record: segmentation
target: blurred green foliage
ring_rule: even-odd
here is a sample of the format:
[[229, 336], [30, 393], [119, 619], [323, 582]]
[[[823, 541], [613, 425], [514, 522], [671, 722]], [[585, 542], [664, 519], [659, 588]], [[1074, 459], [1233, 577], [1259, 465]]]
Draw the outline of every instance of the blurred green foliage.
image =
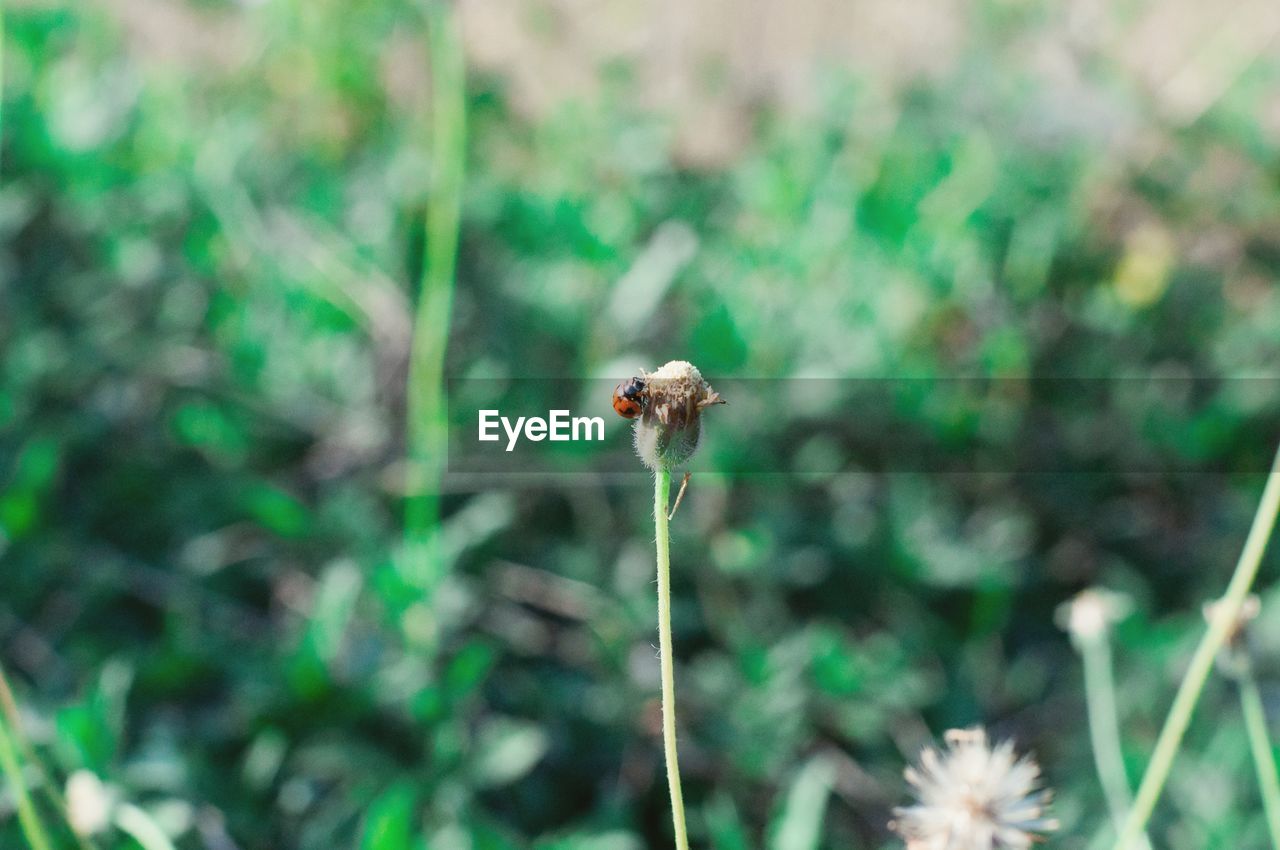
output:
[[[983, 722], [1039, 752], [1065, 827], [1054, 846], [1086, 848], [1107, 829], [1088, 751], [1078, 664], [1051, 614], [1077, 588], [1099, 582], [1133, 594], [1138, 609], [1116, 635], [1122, 726], [1136, 778], [1200, 625], [1199, 603], [1219, 592], [1238, 551], [1280, 422], [1280, 293], [1280, 151], [1273, 117], [1280, 68], [1270, 55], [1248, 65], [1202, 116], [1175, 122], [1105, 54], [1079, 57], [1083, 79], [1057, 89], [1027, 71], [1026, 46], [1055, 20], [977, 3], [968, 51], [950, 74], [894, 89], [835, 73], [809, 110], [758, 109], [746, 149], [723, 169], [689, 169], [671, 155], [672, 122], [638, 107], [625, 72], [608, 76], [602, 93], [533, 119], [509, 102], [502, 80], [475, 75], [457, 290], [446, 372], [459, 378], [617, 378], [680, 356], [719, 378], [899, 378], [886, 400], [855, 380], [820, 398], [734, 398], [712, 417], [691, 496], [672, 525], [682, 758], [694, 843], [726, 850], [885, 847], [903, 765], [945, 727]], [[513, 487], [446, 479], [442, 532], [445, 574], [429, 605], [397, 566], [404, 478], [404, 384], [430, 170], [425, 20], [413, 3], [361, 2], [165, 3], [164, 38], [145, 40], [119, 4], [20, 4], [8, 11], [0, 197], [0, 650], [38, 750], [56, 778], [89, 768], [173, 832], [180, 848], [562, 848], [612, 850], [667, 846], [669, 825], [659, 737], [648, 485], [548, 476]], [[1260, 846], [1265, 834], [1234, 698], [1220, 683], [1204, 703], [1152, 832], [1160, 847]], [[1258, 664], [1274, 711], [1280, 598], [1265, 593]], [[903, 437], [934, 452], [945, 472], [900, 469]], [[4, 817], [2, 845], [22, 846], [15, 818]], [[733, 474], [761, 457], [778, 475]], [[114, 831], [99, 846], [131, 846]]]

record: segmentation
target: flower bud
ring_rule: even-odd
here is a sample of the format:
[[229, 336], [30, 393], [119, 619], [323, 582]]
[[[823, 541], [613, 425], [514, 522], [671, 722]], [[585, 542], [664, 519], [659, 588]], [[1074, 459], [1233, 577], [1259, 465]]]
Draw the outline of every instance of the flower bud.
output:
[[635, 421], [634, 434], [636, 453], [650, 469], [668, 469], [687, 462], [696, 451], [701, 433], [701, 413], [705, 407], [725, 403], [703, 378], [698, 369], [686, 361], [670, 361], [652, 373], [643, 373], [645, 400], [643, 412]]

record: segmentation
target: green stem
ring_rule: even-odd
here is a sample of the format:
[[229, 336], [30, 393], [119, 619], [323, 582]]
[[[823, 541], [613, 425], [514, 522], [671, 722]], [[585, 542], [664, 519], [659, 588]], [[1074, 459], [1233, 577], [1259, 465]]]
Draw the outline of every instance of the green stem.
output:
[[0, 717], [0, 766], [14, 794], [20, 825], [32, 850], [52, 850], [52, 846], [26, 786], [16, 747], [10, 734], [7, 721]]
[[416, 580], [428, 588], [441, 568], [438, 540], [440, 482], [443, 475], [447, 436], [445, 391], [443, 378], [456, 269], [461, 201], [465, 170], [466, 122], [465, 67], [457, 21], [450, 5], [434, 1], [426, 3], [432, 80], [431, 130], [432, 177], [427, 204], [425, 228], [425, 253], [420, 292], [414, 320], [407, 389], [409, 477], [405, 511], [406, 542]]
[[3, 150], [3, 94], [4, 90], [3, 86], [4, 78], [3, 72], [4, 64], [4, 44], [6, 32], [4, 14], [4, 1], [0, 0], [0, 150]]
[[1199, 698], [1217, 655], [1236, 625], [1240, 611], [1255, 578], [1280, 509], [1280, 451], [1278, 451], [1267, 480], [1258, 508], [1235, 570], [1220, 604], [1215, 607], [1215, 615], [1195, 652], [1177, 692], [1130, 811], [1115, 845], [1115, 850], [1124, 850], [1133, 846], [1145, 829], [1164, 786]]
[[[23, 727], [20, 712], [4, 668], [0, 664], [0, 713], [8, 724], [11, 735], [20, 757], [36, 770], [40, 783], [40, 787], [50, 804], [57, 810], [63, 821], [70, 825], [67, 803], [58, 786], [49, 775], [36, 753], [34, 748]], [[95, 850], [96, 846], [92, 840], [71, 830], [82, 850]]]
[[677, 751], [674, 667], [671, 627], [671, 600], [668, 507], [670, 473], [664, 466], [655, 473], [655, 493], [654, 516], [655, 520], [657, 564], [663, 739], [669, 789], [672, 805], [674, 833], [677, 850], [688, 850], [685, 817]]
[[1273, 848], [1280, 850], [1280, 778], [1268, 732], [1265, 711], [1251, 664], [1246, 658], [1241, 667], [1238, 684], [1242, 712], [1256, 771]]
[[[1115, 828], [1119, 831], [1131, 803], [1131, 790], [1124, 766], [1116, 702], [1111, 647], [1106, 631], [1078, 641], [1084, 670], [1086, 704], [1090, 737], [1099, 778]], [[1144, 834], [1138, 846], [1144, 850], [1150, 846]]]

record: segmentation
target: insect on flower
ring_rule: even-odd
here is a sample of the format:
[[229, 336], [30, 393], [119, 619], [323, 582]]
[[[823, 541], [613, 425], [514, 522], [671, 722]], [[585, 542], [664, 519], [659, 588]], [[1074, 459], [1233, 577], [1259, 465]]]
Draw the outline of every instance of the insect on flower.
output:
[[947, 731], [945, 750], [925, 748], [919, 766], [906, 768], [905, 777], [919, 800], [915, 805], [894, 809], [897, 820], [889, 825], [905, 840], [907, 850], [1025, 850], [1043, 839], [1043, 834], [1058, 828], [1058, 822], [1046, 814], [1052, 792], [1040, 786], [1040, 769], [1030, 756], [1017, 756], [1009, 740], [991, 746], [983, 728]]
[[627, 419], [635, 419], [643, 413], [644, 405], [647, 400], [645, 380], [640, 377], [632, 377], [618, 384], [613, 393], [612, 405], [616, 413], [620, 416]]
[[[670, 361], [653, 372], [644, 372], [621, 383], [614, 389], [613, 408], [622, 417], [634, 420], [634, 441], [637, 454], [651, 470], [668, 470], [686, 462], [693, 456], [701, 435], [701, 415], [706, 408], [726, 403], [703, 377], [697, 368], [687, 361]], [[679, 506], [690, 478], [686, 472], [671, 515]]]

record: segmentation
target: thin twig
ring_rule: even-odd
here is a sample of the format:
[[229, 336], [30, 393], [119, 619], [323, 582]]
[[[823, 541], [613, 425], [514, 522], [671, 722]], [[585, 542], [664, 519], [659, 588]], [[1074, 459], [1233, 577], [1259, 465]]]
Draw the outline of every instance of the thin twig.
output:
[[683, 476], [679, 490], [675, 501], [668, 515], [668, 520], [673, 519], [685, 495], [686, 489], [691, 477], [691, 472], [686, 472]]

